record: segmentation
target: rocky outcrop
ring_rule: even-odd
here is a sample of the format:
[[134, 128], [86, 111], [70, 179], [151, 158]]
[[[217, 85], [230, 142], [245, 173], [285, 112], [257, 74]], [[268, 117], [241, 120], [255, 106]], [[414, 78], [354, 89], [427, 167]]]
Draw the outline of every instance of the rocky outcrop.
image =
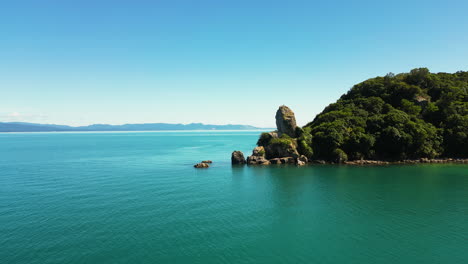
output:
[[267, 133], [272, 137], [270, 138], [279, 138], [278, 132], [276, 131], [272, 131], [270, 132]]
[[262, 133], [257, 143], [258, 147], [254, 148], [252, 152], [252, 155], [247, 158], [247, 164], [251, 165], [258, 164], [295, 164], [297, 159], [301, 155], [298, 151], [296, 135], [297, 127], [295, 117], [293, 111], [284, 105], [279, 107], [276, 116], [277, 131], [266, 133]]
[[301, 161], [292, 157], [284, 157], [280, 158], [274, 158], [269, 160], [271, 164], [296, 164], [301, 163], [298, 165], [304, 165], [307, 163], [302, 161]]
[[297, 158], [299, 155], [297, 149], [295, 140], [291, 139], [280, 139], [276, 140], [273, 140], [270, 144], [265, 147], [265, 152], [266, 156], [268, 159], [285, 157], [290, 157]]
[[278, 111], [276, 113], [276, 119], [277, 131], [263, 134], [262, 135], [260, 140], [263, 145], [265, 149], [266, 158], [270, 159], [287, 157], [291, 157], [295, 158], [299, 157], [299, 153], [297, 149], [296, 130], [297, 127], [294, 112], [288, 107], [283, 105], [279, 107]]
[[271, 164], [281, 164], [281, 159], [279, 158], [273, 158], [275, 159], [271, 159], [269, 160]]
[[296, 163], [299, 166], [306, 165], [308, 162], [308, 158], [306, 156], [302, 155], [301, 156], [297, 158]]
[[430, 101], [430, 98], [425, 97], [421, 96], [415, 96], [415, 103], [420, 106], [421, 106], [424, 111], [427, 107]]
[[271, 164], [269, 160], [268, 160], [263, 156], [248, 156], [247, 160], [247, 164], [250, 165], [267, 165]]
[[284, 164], [293, 164], [295, 163], [295, 159], [292, 157], [282, 157], [284, 158], [280, 158], [281, 163]]
[[[303, 142], [304, 141], [302, 128], [297, 127], [294, 112], [285, 105], [279, 107], [278, 111], [276, 113], [276, 119], [277, 131], [262, 133], [257, 143], [258, 147], [254, 148], [251, 156], [247, 157], [247, 164], [251, 165], [284, 164], [290, 164], [305, 165], [309, 160], [300, 152], [298, 146], [298, 141]], [[242, 163], [238, 163], [234, 151], [232, 158], [232, 164], [244, 164]]]
[[255, 147], [253, 150], [252, 156], [260, 156], [264, 157], [265, 155], [265, 150], [263, 146], [257, 146], [259, 147]]
[[246, 164], [246, 161], [244, 155], [241, 151], [233, 151], [231, 157], [231, 163], [234, 165], [239, 165]]
[[207, 163], [211, 164], [213, 162], [210, 160], [205, 160], [201, 162], [203, 163]]
[[297, 159], [306, 163], [308, 162], [308, 158], [304, 155], [302, 155]]
[[286, 134], [292, 138], [296, 137], [296, 126], [297, 128], [294, 112], [288, 107], [284, 105], [280, 106], [276, 113], [276, 124], [278, 132], [278, 135], [281, 136], [282, 134]]
[[265, 158], [265, 150], [263, 146], [259, 146], [254, 148], [251, 156], [247, 157], [247, 164], [250, 165], [266, 165], [270, 164], [270, 161]]
[[306, 162], [300, 161], [302, 160], [297, 160], [296, 165], [301, 166], [306, 165]]
[[209, 164], [204, 162], [200, 162], [202, 163], [195, 164], [194, 167], [197, 168], [209, 168]]

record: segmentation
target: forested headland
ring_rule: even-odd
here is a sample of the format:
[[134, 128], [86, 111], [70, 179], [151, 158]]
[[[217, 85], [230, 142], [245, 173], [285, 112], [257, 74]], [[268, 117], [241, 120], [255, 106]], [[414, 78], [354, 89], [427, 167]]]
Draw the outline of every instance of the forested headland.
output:
[[261, 134], [257, 144], [265, 149], [267, 159], [276, 158], [278, 146], [295, 150], [288, 153], [306, 156], [310, 160], [323, 160], [333, 162], [342, 162], [356, 160], [385, 160], [390, 161], [426, 158], [468, 158], [468, 72], [464, 71], [453, 73], [432, 73], [426, 68], [418, 68], [406, 73], [395, 74], [390, 73], [382, 77], [371, 78], [354, 86], [334, 103], [330, 104], [309, 123], [303, 127], [296, 127], [294, 132], [279, 131]]

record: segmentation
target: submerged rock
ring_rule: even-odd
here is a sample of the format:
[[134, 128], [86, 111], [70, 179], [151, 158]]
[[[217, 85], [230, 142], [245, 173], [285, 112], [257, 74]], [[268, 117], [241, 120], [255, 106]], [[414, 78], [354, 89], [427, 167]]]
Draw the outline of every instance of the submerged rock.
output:
[[241, 151], [233, 151], [231, 157], [231, 162], [233, 165], [246, 164], [246, 161], [244, 155]]
[[292, 138], [296, 137], [296, 128], [297, 126], [294, 112], [288, 107], [284, 105], [280, 106], [276, 113], [276, 124], [278, 132], [278, 135], [281, 136], [282, 134], [286, 134]]

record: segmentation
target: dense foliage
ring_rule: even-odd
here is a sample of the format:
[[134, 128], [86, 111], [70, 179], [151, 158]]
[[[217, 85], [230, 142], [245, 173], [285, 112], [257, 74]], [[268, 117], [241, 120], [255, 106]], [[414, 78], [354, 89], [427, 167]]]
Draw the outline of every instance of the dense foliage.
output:
[[373, 78], [356, 85], [335, 103], [331, 104], [311, 122], [298, 132], [298, 142], [299, 148], [316, 158], [340, 162], [349, 159], [383, 159], [388, 160], [445, 157], [468, 158], [468, 72], [446, 73], [431, 74], [427, 68], [418, 68], [410, 72], [395, 75], [390, 73], [384, 77]]

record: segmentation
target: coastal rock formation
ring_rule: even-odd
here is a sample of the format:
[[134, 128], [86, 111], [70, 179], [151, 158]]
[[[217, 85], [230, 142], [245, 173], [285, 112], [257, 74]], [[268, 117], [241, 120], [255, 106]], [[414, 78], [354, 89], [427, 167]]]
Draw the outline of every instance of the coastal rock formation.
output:
[[270, 138], [279, 138], [278, 132], [276, 131], [272, 131], [270, 132], [267, 133], [272, 137]]
[[[301, 131], [301, 129], [296, 126], [296, 122], [294, 114], [292, 110], [285, 105], [279, 107], [276, 116], [277, 131], [262, 133], [257, 143], [258, 147], [254, 148], [252, 152], [252, 156], [247, 157], [247, 164], [295, 164], [302, 153], [299, 152], [298, 147], [298, 137]], [[307, 161], [301, 160], [300, 164], [308, 162]]]
[[197, 168], [209, 168], [209, 164], [208, 163], [200, 162], [202, 163], [195, 164], [194, 167]]
[[282, 157], [284, 158], [280, 158], [281, 163], [284, 164], [293, 164], [295, 163], [295, 159], [292, 157]]
[[271, 164], [269, 160], [268, 160], [263, 156], [255, 156], [251, 155], [253, 156], [248, 156], [247, 160], [247, 164], [250, 165], [267, 165]]
[[274, 158], [269, 160], [270, 164], [294, 164], [296, 163], [296, 159], [292, 157], [284, 157], [280, 158]]
[[203, 163], [207, 163], [211, 164], [213, 162], [210, 160], [205, 160], [201, 162]]
[[252, 155], [247, 157], [247, 164], [250, 165], [266, 165], [270, 164], [270, 161], [265, 158], [265, 150], [263, 146], [257, 146], [259, 147], [255, 147], [252, 152]]
[[297, 149], [295, 140], [291, 139], [278, 139], [276, 140], [272, 140], [269, 145], [268, 144], [265, 148], [265, 152], [266, 156], [268, 159], [285, 157], [290, 157], [297, 158], [299, 155]]
[[252, 156], [260, 156], [264, 157], [265, 155], [265, 150], [263, 146], [257, 146], [259, 147], [255, 147], [253, 150]]
[[299, 160], [306, 163], [308, 162], [308, 158], [304, 155], [302, 155], [297, 159]]
[[288, 107], [284, 105], [280, 106], [276, 113], [276, 124], [279, 137], [283, 134], [285, 134], [292, 138], [296, 137], [296, 126], [297, 128], [294, 112]]
[[233, 151], [231, 157], [231, 163], [234, 165], [239, 165], [246, 164], [246, 161], [244, 155], [241, 151]]
[[[277, 131], [262, 133], [256, 144], [265, 149], [265, 157], [273, 164], [282, 163], [282, 158], [291, 157], [300, 165], [308, 162], [321, 164], [325, 163], [340, 164], [386, 164], [402, 163], [406, 164], [425, 163], [465, 163], [468, 158], [468, 109], [466, 88], [468, 84], [468, 71], [459, 71], [455, 73], [430, 73], [427, 68], [412, 69], [409, 73], [394, 74], [373, 78], [357, 84], [334, 103], [329, 105], [310, 122], [302, 127], [297, 127], [295, 116], [292, 110], [286, 106], [280, 106], [275, 115]], [[308, 160], [300, 158], [303, 154]]]
[[407, 160], [392, 161], [370, 160], [361, 160], [345, 161], [344, 164], [349, 165], [379, 165], [400, 164], [410, 164], [431, 163], [451, 163], [468, 164], [468, 159], [455, 159], [451, 158], [443, 159], [437, 159], [419, 158], [421, 159]]
[[273, 158], [275, 159], [271, 159], [269, 160], [271, 164], [281, 164], [281, 159], [279, 158]]
[[291, 157], [296, 158], [300, 155], [298, 151], [298, 146], [296, 136], [297, 127], [294, 112], [288, 107], [284, 105], [279, 107], [276, 113], [276, 119], [277, 131], [262, 134], [257, 144], [264, 147], [267, 160], [268, 159], [280, 158], [287, 157]]
[[301, 156], [297, 158], [296, 164], [300, 166], [305, 165], [307, 162], [308, 164], [308, 159], [305, 155], [301, 155]]

